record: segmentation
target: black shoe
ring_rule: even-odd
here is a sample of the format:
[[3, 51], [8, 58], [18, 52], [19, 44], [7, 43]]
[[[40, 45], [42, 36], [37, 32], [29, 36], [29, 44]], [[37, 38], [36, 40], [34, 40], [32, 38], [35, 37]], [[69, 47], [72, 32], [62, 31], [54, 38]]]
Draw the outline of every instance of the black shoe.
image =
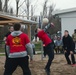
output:
[[50, 70], [45, 69], [46, 74], [49, 75], [50, 75]]

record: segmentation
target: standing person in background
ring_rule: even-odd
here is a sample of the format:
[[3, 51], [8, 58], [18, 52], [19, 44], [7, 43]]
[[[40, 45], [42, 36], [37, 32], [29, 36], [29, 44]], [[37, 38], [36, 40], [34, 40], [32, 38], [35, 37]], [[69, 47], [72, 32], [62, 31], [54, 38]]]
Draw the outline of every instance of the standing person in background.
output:
[[35, 45], [36, 44], [32, 43], [33, 53], [35, 56]]
[[[75, 48], [74, 43], [72, 37], [70, 36], [68, 30], [65, 30], [63, 38], [63, 46], [65, 55], [66, 61], [67, 59], [67, 64], [71, 65], [72, 64], [73, 64], [74, 67], [75, 65], [75, 63], [74, 50], [75, 49], [74, 46]], [[71, 56], [71, 60], [70, 59], [69, 56], [70, 54]], [[71, 61], [72, 59], [72, 62], [71, 64]]]
[[20, 28], [21, 30], [21, 25], [19, 23], [15, 23], [17, 24], [14, 24], [14, 31], [7, 37], [6, 44], [6, 49], [8, 57], [8, 59], [6, 63], [5, 72], [4, 70], [4, 75], [12, 75], [12, 73], [16, 70], [17, 66], [20, 66], [21, 67], [23, 71], [23, 75], [31, 75], [31, 73], [29, 67], [29, 59], [28, 61], [29, 57], [28, 59], [28, 53], [30, 55], [30, 59], [32, 62], [33, 58], [33, 51], [32, 46], [28, 37], [27, 34], [26, 34], [22, 32], [21, 32]]
[[[5, 63], [6, 65], [7, 59], [8, 61], [8, 56], [6, 50], [6, 41], [7, 37], [14, 31], [14, 29], [13, 26], [9, 27], [9, 31], [5, 36], [3, 40], [5, 43], [5, 51], [6, 59]], [[7, 65], [3, 66], [5, 67]]]
[[11, 32], [15, 31], [14, 30], [13, 26], [10, 26], [9, 29], [9, 31], [5, 36], [3, 40], [6, 41], [7, 37], [11, 34]]
[[76, 29], [75, 29], [73, 34], [72, 37], [75, 44], [75, 50], [76, 48]]

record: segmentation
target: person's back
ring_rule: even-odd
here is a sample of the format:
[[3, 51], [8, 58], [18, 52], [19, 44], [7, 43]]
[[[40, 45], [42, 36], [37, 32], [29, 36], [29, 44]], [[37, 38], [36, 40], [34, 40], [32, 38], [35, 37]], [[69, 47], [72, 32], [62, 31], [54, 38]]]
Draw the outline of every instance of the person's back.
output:
[[[26, 48], [25, 45], [27, 45], [31, 41], [28, 39], [28, 36], [22, 32], [20, 31], [17, 31], [17, 32], [14, 31], [14, 32], [11, 33], [11, 35], [8, 36], [8, 40], [7, 41], [9, 42], [9, 46], [10, 46], [10, 54], [9, 55], [10, 58], [13, 58], [13, 57], [16, 58], [16, 57], [24, 57], [24, 56], [27, 56], [27, 51], [26, 51]], [[10, 42], [9, 42], [10, 41]]]
[[5, 69], [4, 74], [5, 75], [12, 75], [12, 74], [15, 70], [17, 67], [18, 66], [20, 66], [21, 67], [23, 71], [23, 75], [31, 75], [30, 68], [29, 70], [29, 66], [28, 63], [29, 65], [28, 61], [29, 57], [28, 59], [28, 52], [30, 56], [31, 61], [33, 58], [33, 50], [29, 39], [27, 35], [24, 33], [20, 31], [21, 25], [19, 23], [15, 23], [17, 24], [14, 24], [14, 31], [7, 37], [6, 44], [6, 48], [8, 56], [8, 58]]
[[45, 45], [46, 46], [51, 43], [52, 43], [52, 40], [49, 38], [47, 33], [42, 30], [39, 32], [38, 32], [37, 36], [42, 40]]

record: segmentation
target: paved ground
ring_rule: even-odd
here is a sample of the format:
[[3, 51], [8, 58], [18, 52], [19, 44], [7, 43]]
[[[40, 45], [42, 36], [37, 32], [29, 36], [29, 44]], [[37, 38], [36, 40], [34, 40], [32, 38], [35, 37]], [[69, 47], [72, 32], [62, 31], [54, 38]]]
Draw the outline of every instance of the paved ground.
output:
[[[76, 75], [76, 67], [73, 67], [69, 65], [65, 65], [66, 63], [66, 61], [63, 55], [55, 55], [55, 58], [52, 65], [51, 70], [51, 75]], [[45, 70], [44, 72], [44, 67], [47, 61], [47, 57], [46, 59], [45, 57], [43, 61], [41, 61], [41, 56], [39, 55], [35, 55], [34, 58], [34, 62], [32, 63], [30, 63], [30, 67], [32, 74], [33, 75], [46, 75]], [[4, 66], [5, 57], [1, 56], [3, 57], [0, 57], [0, 75], [3, 75], [4, 69], [3, 65]], [[22, 75], [22, 71], [20, 67], [18, 67], [16, 71], [15, 71], [13, 75]], [[76, 55], [75, 56], [76, 58]]]

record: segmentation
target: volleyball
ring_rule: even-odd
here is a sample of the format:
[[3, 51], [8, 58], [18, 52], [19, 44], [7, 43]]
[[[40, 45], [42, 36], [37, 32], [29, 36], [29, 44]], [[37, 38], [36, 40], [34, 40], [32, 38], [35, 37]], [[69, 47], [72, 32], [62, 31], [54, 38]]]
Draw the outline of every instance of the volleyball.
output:
[[45, 25], [49, 23], [49, 22], [48, 18], [44, 18], [43, 21], [43, 25]]

